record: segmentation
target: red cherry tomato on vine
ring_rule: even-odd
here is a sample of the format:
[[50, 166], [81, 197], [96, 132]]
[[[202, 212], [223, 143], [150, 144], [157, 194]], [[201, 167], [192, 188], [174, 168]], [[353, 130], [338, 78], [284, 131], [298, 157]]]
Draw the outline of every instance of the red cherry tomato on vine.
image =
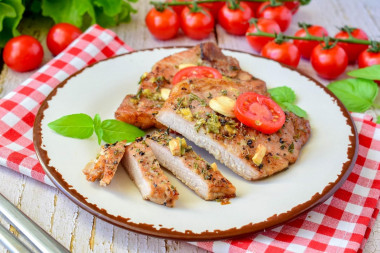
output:
[[[307, 59], [310, 59], [311, 54], [313, 50], [319, 43], [318, 41], [297, 40], [294, 40], [293, 43], [297, 46], [300, 51], [301, 55], [302, 56]], [[307, 28], [307, 32], [308, 31], [310, 35], [322, 37], [324, 36], [328, 36], [328, 33], [326, 29], [320, 26], [314, 25], [311, 26]], [[306, 37], [307, 35], [305, 29], [302, 28], [295, 33], [295, 36], [300, 37]]]
[[[380, 52], [372, 52], [365, 50], [359, 55], [358, 60], [358, 64], [359, 68], [362, 68], [374, 65], [380, 65]], [[377, 80], [376, 83], [380, 85], [380, 80]]]
[[283, 2], [284, 6], [288, 8], [292, 13], [293, 15], [298, 11], [300, 4], [300, 2], [298, 1], [286, 1], [288, 2]]
[[219, 10], [223, 7], [224, 3], [225, 2], [214, 2], [212, 3], [203, 3], [198, 5], [206, 8], [210, 11], [210, 12], [214, 18], [215, 21], [217, 19]]
[[[344, 49], [348, 57], [349, 63], [353, 64], [354, 63], [355, 63], [358, 58], [359, 54], [368, 48], [368, 45], [358, 44], [346, 43], [342, 42], [338, 42], [338, 45]], [[356, 28], [352, 28], [351, 35], [355, 38], [363, 40], [368, 40], [368, 36], [367, 35], [363, 30]], [[335, 35], [335, 38], [345, 39], [349, 39], [349, 35], [346, 31], [342, 31]], [[346, 28], [349, 29], [351, 28]]]
[[249, 26], [249, 20], [252, 16], [252, 12], [248, 5], [242, 2], [238, 5], [241, 7], [234, 10], [229, 8], [229, 4], [225, 4], [220, 10], [218, 15], [218, 19], [219, 23], [228, 33], [236, 35], [244, 35], [246, 32]]
[[202, 7], [198, 7], [202, 10], [196, 12], [192, 12], [189, 7], [185, 7], [181, 14], [181, 27], [185, 34], [190, 38], [198, 40], [206, 38], [210, 35], [214, 28], [214, 19], [211, 13], [206, 9]]
[[276, 6], [270, 6], [270, 2], [265, 2], [260, 5], [260, 7], [258, 11], [258, 16], [262, 18], [272, 19], [276, 21], [279, 25], [281, 29], [282, 32], [286, 31], [290, 24], [292, 19], [292, 14], [290, 10], [286, 7], [284, 5]]
[[300, 59], [300, 54], [298, 49], [293, 43], [289, 42], [276, 43], [275, 41], [270, 41], [263, 48], [261, 53], [264, 57], [272, 59], [281, 63], [296, 67], [298, 66]]
[[65, 23], [61, 23], [54, 25], [49, 31], [46, 40], [47, 45], [51, 53], [55, 56], [59, 54], [61, 52], [73, 41], [82, 34], [81, 30], [77, 27], [71, 24]]
[[39, 41], [33, 37], [28, 35], [20, 35], [9, 40], [6, 44], [3, 50], [3, 59], [6, 64], [13, 70], [20, 72], [24, 72], [29, 71], [35, 69], [40, 66], [42, 62], [44, 53], [43, 54], [43, 49]]
[[247, 92], [240, 95], [237, 99], [235, 108], [234, 113], [237, 119], [244, 124], [266, 134], [271, 134], [277, 132], [283, 125], [285, 121], [285, 114], [279, 105], [278, 105], [271, 99], [265, 96], [251, 92]]
[[374, 65], [379, 65], [380, 63], [380, 52], [372, 52], [365, 50], [359, 56], [358, 60], [358, 64], [359, 68], [362, 68]]
[[[261, 18], [257, 20], [257, 26], [262, 32], [273, 33], [280, 33], [280, 28], [278, 24], [273, 20]], [[252, 48], [258, 52], [260, 52], [265, 45], [270, 41], [274, 40], [274, 38], [267, 37], [261, 36], [250, 36], [246, 35], [247, 41], [248, 41]], [[248, 28], [247, 33], [256, 33], [257, 29], [255, 25], [253, 24]]]
[[145, 19], [147, 27], [154, 37], [161, 40], [167, 40], [172, 38], [176, 35], [180, 27], [178, 15], [171, 9], [169, 7], [162, 11], [159, 11], [154, 8], [152, 8], [148, 13]]
[[172, 84], [176, 84], [191, 77], [202, 78], [210, 78], [221, 79], [222, 77], [221, 73], [216, 69], [210, 67], [204, 66], [196, 66], [192, 67], [188, 67], [181, 70], [176, 73], [172, 80]]
[[315, 71], [322, 77], [326, 79], [335, 79], [344, 72], [348, 64], [348, 58], [345, 52], [340, 46], [336, 45], [332, 48], [328, 49], [324, 49], [324, 43], [316, 46], [313, 51], [311, 55], [311, 63]]
[[259, 8], [262, 3], [263, 2], [248, 2], [244, 1], [242, 2], [246, 4], [251, 8], [253, 16], [257, 16], [257, 13]]

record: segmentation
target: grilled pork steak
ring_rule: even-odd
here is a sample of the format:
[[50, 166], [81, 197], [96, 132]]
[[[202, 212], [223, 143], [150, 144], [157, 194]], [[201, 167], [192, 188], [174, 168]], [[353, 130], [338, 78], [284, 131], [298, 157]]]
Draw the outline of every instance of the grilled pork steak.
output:
[[100, 154], [94, 162], [90, 162], [83, 171], [86, 176], [86, 180], [93, 182], [96, 180], [100, 179], [100, 185], [104, 186], [108, 185], [111, 181], [115, 174], [120, 161], [122, 158], [125, 152], [126, 141], [121, 141], [113, 144], [106, 144], [101, 147]]
[[178, 197], [178, 193], [173, 185], [172, 186], [167, 177], [163, 172], [156, 158], [148, 144], [141, 138], [140, 138], [127, 147], [122, 162], [130, 177], [134, 182], [138, 188], [143, 198], [162, 205], [173, 207]]
[[147, 142], [156, 156], [158, 161], [161, 165], [169, 170], [180, 180], [201, 197], [206, 200], [211, 200], [235, 197], [236, 188], [218, 171], [216, 163], [209, 165], [204, 159], [200, 157], [193, 151], [191, 147], [187, 146], [186, 141], [182, 138], [174, 138], [163, 131], [157, 132], [145, 140]]
[[236, 58], [224, 55], [219, 47], [211, 42], [198, 45], [188, 50], [174, 54], [163, 59], [154, 65], [151, 72], [144, 74], [141, 78], [141, 83], [137, 94], [131, 94], [126, 96], [115, 113], [115, 118], [124, 122], [135, 125], [141, 128], [145, 129], [153, 127], [163, 128], [162, 124], [156, 121], [155, 116], [163, 105], [165, 99], [162, 95], [162, 89], [171, 89], [173, 85], [171, 83], [174, 76], [179, 70], [182, 65], [196, 65], [207, 66], [216, 68], [224, 77], [238, 81], [243, 85], [254, 86], [257, 93], [262, 94], [266, 94], [266, 87], [264, 82], [255, 78], [247, 72], [242, 71]]
[[254, 86], [242, 85], [238, 82], [210, 79], [191, 79], [176, 85], [172, 90], [170, 96], [156, 117], [159, 122], [179, 133], [199, 146], [206, 149], [219, 160], [239, 175], [248, 180], [255, 180], [269, 176], [286, 168], [297, 160], [301, 148], [307, 141], [310, 135], [310, 127], [308, 121], [291, 113], [286, 113], [286, 121], [283, 127], [277, 132], [270, 135], [264, 134], [242, 124], [234, 118], [227, 117], [214, 111], [209, 105], [211, 99], [220, 96], [236, 99], [239, 94], [249, 91], [254, 91]]

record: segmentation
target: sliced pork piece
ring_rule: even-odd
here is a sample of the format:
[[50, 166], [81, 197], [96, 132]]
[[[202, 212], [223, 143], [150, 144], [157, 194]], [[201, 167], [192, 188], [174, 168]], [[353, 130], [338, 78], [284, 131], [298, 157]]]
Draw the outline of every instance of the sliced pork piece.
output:
[[178, 198], [178, 193], [176, 189], [169, 181], [167, 177], [163, 172], [156, 158], [151, 149], [143, 139], [140, 138], [126, 148], [126, 153], [122, 160], [122, 163], [131, 178], [138, 188], [143, 198], [152, 202], [170, 207], [174, 206], [175, 202]]
[[115, 118], [117, 119], [139, 127], [145, 129], [152, 127], [162, 128], [164, 126], [155, 120], [155, 116], [163, 105], [166, 97], [164, 91], [173, 87], [171, 83], [173, 77], [181, 68], [192, 65], [209, 66], [218, 69], [221, 74], [226, 78], [234, 80], [248, 86], [253, 87], [255, 92], [261, 94], [266, 94], [266, 87], [264, 82], [257, 79], [247, 72], [242, 70], [237, 59], [229, 56], [225, 56], [217, 45], [209, 42], [198, 45], [188, 50], [174, 54], [163, 59], [154, 65], [151, 72], [143, 74], [141, 78], [141, 83], [137, 94], [131, 94], [126, 96], [115, 113]]
[[182, 138], [174, 138], [163, 131], [157, 131], [146, 140], [161, 165], [171, 171], [174, 175], [191, 189], [195, 191], [199, 196], [206, 200], [211, 200], [229, 198], [235, 197], [236, 188], [221, 174], [215, 163], [209, 164], [195, 153], [190, 146], [187, 146], [186, 141]]
[[93, 182], [96, 180], [100, 179], [100, 185], [105, 186], [109, 184], [114, 176], [116, 172], [118, 166], [125, 152], [126, 141], [122, 141], [112, 144], [106, 144], [101, 147], [100, 154], [94, 162], [90, 162], [83, 171], [86, 176], [86, 180]]
[[252, 87], [244, 86], [238, 83], [211, 79], [192, 79], [178, 84], [173, 89], [170, 96], [156, 117], [159, 122], [184, 136], [199, 146], [204, 148], [237, 174], [248, 180], [255, 180], [269, 176], [286, 168], [292, 163], [296, 162], [302, 147], [307, 141], [310, 135], [310, 127], [308, 121], [291, 113], [286, 113], [286, 121], [283, 127], [277, 132], [270, 135], [264, 134], [244, 125], [227, 113], [232, 111], [232, 108], [228, 108], [228, 103], [222, 103], [217, 106], [212, 106], [214, 110], [209, 106], [211, 99], [235, 100], [238, 94], [248, 91], [252, 91]]

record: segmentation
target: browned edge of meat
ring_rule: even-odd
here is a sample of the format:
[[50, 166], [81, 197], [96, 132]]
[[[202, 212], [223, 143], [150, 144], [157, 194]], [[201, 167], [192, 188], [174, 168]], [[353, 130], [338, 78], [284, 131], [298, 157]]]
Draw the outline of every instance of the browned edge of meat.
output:
[[225, 116], [213, 110], [209, 105], [211, 99], [222, 96], [234, 99], [241, 93], [255, 90], [251, 87], [230, 81], [217, 81], [213, 79], [193, 79], [177, 84], [173, 89], [170, 96], [156, 117], [158, 121], [192, 141], [197, 145], [205, 149], [237, 174], [248, 180], [256, 180], [269, 176], [286, 168], [292, 163], [296, 162], [302, 147], [310, 137], [310, 126], [308, 120], [299, 117], [291, 113], [286, 113], [286, 121], [282, 128], [274, 134], [264, 134], [244, 125], [234, 118]]
[[93, 182], [96, 180], [100, 179], [100, 185], [104, 186], [108, 185], [111, 181], [115, 174], [119, 164], [125, 152], [126, 141], [122, 141], [112, 144], [104, 144], [101, 148], [100, 152], [98, 156], [94, 162], [90, 162], [83, 170], [87, 180]]
[[194, 152], [191, 147], [187, 145], [185, 139], [178, 137], [175, 138], [167, 134], [164, 130], [154, 132], [151, 136], [149, 136], [146, 140], [161, 165], [170, 171], [181, 181], [205, 200], [213, 200], [218, 199], [231, 198], [236, 196], [236, 189], [228, 179], [224, 177], [217, 167], [216, 163], [210, 164]]
[[142, 138], [138, 138], [136, 141], [129, 145], [126, 149], [125, 155], [122, 160], [122, 163], [134, 183], [135, 183], [144, 199], [169, 207], [173, 207], [179, 195], [176, 189], [170, 182], [166, 175], [165, 175], [149, 145]]
[[257, 79], [247, 72], [241, 69], [238, 60], [230, 56], [225, 56], [217, 45], [208, 41], [187, 50], [174, 54], [163, 59], [156, 63], [150, 72], [142, 75], [139, 89], [137, 94], [130, 94], [125, 97], [115, 113], [115, 118], [143, 129], [147, 129], [152, 127], [163, 128], [163, 125], [156, 121], [155, 116], [163, 105], [166, 98], [165, 93], [173, 87], [171, 83], [174, 76], [179, 70], [182, 65], [190, 65], [209, 66], [215, 68], [220, 71], [224, 78], [239, 81], [242, 85], [255, 86], [256, 91], [261, 94], [266, 94], [266, 86], [264, 82]]

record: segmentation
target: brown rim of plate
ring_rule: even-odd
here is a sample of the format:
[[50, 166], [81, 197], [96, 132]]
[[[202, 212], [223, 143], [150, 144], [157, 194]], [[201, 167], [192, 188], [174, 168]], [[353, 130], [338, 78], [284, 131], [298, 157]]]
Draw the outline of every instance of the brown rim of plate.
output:
[[[44, 110], [48, 108], [48, 103], [54, 96], [59, 88], [61, 88], [73, 77], [79, 74], [85, 69], [89, 68], [103, 61], [109, 60], [118, 57], [143, 51], [151, 51], [158, 49], [192, 48], [188, 46], [176, 46], [172, 47], [153, 48], [133, 51], [96, 62], [78, 71], [59, 84], [46, 98], [39, 109], [34, 123], [33, 136], [33, 141], [37, 156], [46, 174], [58, 189], [59, 189], [70, 199], [85, 210], [97, 217], [112, 224], [138, 233], [161, 238], [177, 240], [196, 241], [218, 240], [235, 238], [247, 236], [282, 224], [295, 218], [328, 199], [331, 196], [340, 188], [352, 170], [358, 154], [358, 137], [355, 125], [348, 111], [337, 97], [323, 85], [313, 78], [296, 68], [281, 64], [284, 67], [298, 72], [309, 79], [322, 88], [329, 95], [334, 99], [347, 120], [347, 124], [351, 127], [352, 136], [349, 136], [350, 145], [348, 146], [347, 155], [348, 161], [344, 163], [340, 174], [335, 182], [330, 182], [323, 190], [321, 194], [317, 193], [308, 201], [294, 207], [286, 213], [275, 215], [262, 222], [253, 224], [251, 223], [239, 228], [232, 228], [228, 230], [222, 230], [208, 231], [200, 233], [194, 233], [191, 231], [179, 232], [169, 228], [163, 228], [157, 229], [151, 224], [138, 224], [130, 222], [128, 218], [108, 214], [106, 210], [98, 208], [95, 204], [88, 203], [86, 198], [79, 193], [63, 179], [62, 175], [53, 167], [49, 166], [49, 158], [46, 151], [42, 149], [41, 123]], [[263, 57], [236, 50], [224, 49], [223, 50], [251, 55], [253, 57], [263, 58]]]

